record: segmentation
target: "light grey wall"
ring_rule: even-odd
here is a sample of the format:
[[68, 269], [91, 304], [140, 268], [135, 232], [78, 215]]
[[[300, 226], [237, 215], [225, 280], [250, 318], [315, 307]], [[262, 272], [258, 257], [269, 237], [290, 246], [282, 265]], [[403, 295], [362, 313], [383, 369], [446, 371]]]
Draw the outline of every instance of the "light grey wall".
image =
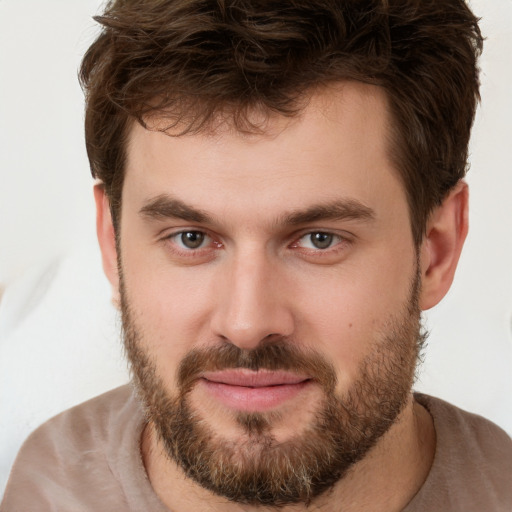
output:
[[83, 140], [83, 96], [77, 80], [77, 71], [81, 57], [95, 34], [95, 23], [91, 17], [98, 9], [99, 0], [1, 0], [0, 5], [0, 220], [0, 286], [4, 286], [35, 264], [65, 253], [71, 245], [77, 243], [89, 229], [93, 209], [90, 178]]

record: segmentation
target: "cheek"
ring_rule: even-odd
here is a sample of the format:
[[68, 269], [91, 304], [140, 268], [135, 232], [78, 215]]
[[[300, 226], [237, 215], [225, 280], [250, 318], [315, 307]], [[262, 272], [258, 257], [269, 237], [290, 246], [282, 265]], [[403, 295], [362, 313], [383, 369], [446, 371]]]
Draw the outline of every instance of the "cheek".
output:
[[[160, 334], [166, 342], [185, 337], [193, 333], [197, 336], [197, 330], [204, 326], [206, 313], [205, 304], [209, 302], [208, 283], [200, 280], [197, 276], [189, 276], [176, 272], [159, 272], [154, 270], [146, 272], [135, 272], [130, 277], [126, 276], [125, 280], [132, 307], [137, 313], [148, 332], [153, 331]], [[127, 264], [126, 268], [128, 274], [129, 268]]]
[[169, 265], [160, 263], [148, 250], [125, 243], [122, 249], [122, 265], [124, 286], [134, 323], [141, 338], [141, 342], [147, 352], [151, 353], [159, 369], [160, 376], [168, 386], [174, 387], [175, 371], [179, 363], [187, 353], [199, 343], [206, 343], [210, 339], [208, 335], [208, 311], [213, 302], [210, 283], [211, 279], [199, 268], [174, 269]]
[[322, 283], [317, 279], [314, 288], [316, 293], [311, 293], [312, 283], [303, 283], [303, 289], [295, 291], [296, 297], [305, 297], [305, 289], [310, 290], [309, 299], [301, 304], [300, 328], [302, 333], [299, 337], [306, 345], [308, 344], [333, 363], [337, 371], [340, 387], [345, 387], [357, 377], [362, 361], [374, 352], [379, 343], [382, 343], [383, 333], [388, 332], [391, 321], [402, 316], [410, 298], [410, 291], [415, 268], [413, 259], [395, 258], [391, 257], [362, 262], [334, 273]]

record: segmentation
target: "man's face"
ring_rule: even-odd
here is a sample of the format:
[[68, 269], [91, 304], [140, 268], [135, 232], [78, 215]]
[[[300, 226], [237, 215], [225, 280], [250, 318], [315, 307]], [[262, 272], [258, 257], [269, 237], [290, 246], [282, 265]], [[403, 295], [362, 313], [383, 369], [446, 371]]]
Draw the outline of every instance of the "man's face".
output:
[[262, 134], [243, 135], [223, 125], [214, 133], [173, 137], [134, 126], [129, 143], [119, 242], [123, 320], [127, 349], [136, 381], [152, 421], [171, 458], [200, 484], [235, 501], [275, 504], [310, 500], [342, 477], [351, 465], [364, 456], [395, 420], [409, 399], [419, 340], [417, 256], [412, 239], [405, 191], [387, 156], [388, 119], [384, 94], [377, 88], [350, 83], [316, 94], [300, 117], [289, 119], [270, 117]]

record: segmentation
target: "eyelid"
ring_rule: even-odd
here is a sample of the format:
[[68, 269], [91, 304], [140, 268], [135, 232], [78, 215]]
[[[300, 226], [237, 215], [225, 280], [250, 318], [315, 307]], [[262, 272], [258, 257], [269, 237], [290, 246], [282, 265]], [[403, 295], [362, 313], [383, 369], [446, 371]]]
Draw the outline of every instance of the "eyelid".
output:
[[[307, 245], [311, 245], [308, 247], [303, 247], [312, 250], [317, 250], [321, 252], [324, 252], [329, 250], [341, 243], [342, 239], [339, 235], [318, 231], [320, 232], [312, 232], [305, 235], [299, 238], [297, 242], [298, 244], [306, 242]], [[328, 237], [328, 245], [325, 247], [315, 247], [313, 237], [316, 235], [323, 235]]]
[[[348, 248], [354, 241], [354, 235], [346, 231], [341, 232], [335, 229], [309, 228], [311, 229], [303, 229], [293, 234], [290, 238], [293, 241], [286, 246], [289, 248], [295, 250], [302, 254], [306, 258], [310, 257], [316, 260], [328, 262], [329, 258], [340, 257], [340, 253], [345, 253]], [[211, 233], [208, 229], [194, 226], [187, 227], [179, 226], [168, 231], [158, 239], [171, 247], [167, 248], [177, 257], [190, 258], [197, 258], [214, 257], [216, 250], [223, 248], [224, 244], [216, 235]], [[300, 242], [303, 239], [316, 233], [320, 233], [330, 235], [334, 237], [334, 241], [332, 246], [325, 248], [303, 247]], [[203, 245], [197, 248], [189, 248], [185, 247], [176, 240], [180, 235], [188, 232], [198, 232], [204, 234], [205, 238]]]
[[[174, 251], [189, 255], [195, 254], [209, 250], [213, 244], [217, 248], [222, 247], [222, 243], [217, 240], [213, 235], [203, 228], [191, 227], [185, 228], [181, 227], [180, 228], [176, 228], [164, 234], [160, 239], [161, 241], [173, 245]], [[178, 237], [183, 234], [190, 232], [196, 232], [204, 235], [204, 242], [199, 248], [190, 248], [184, 247], [179, 243], [177, 241]]]
[[[338, 240], [338, 242], [333, 244], [333, 247], [340, 243], [347, 242], [351, 242], [353, 239], [353, 235], [345, 231], [341, 232], [331, 229], [323, 229], [314, 229], [302, 230], [298, 233], [293, 236], [293, 241], [291, 246], [298, 246], [299, 242], [306, 237], [316, 234], [322, 234], [329, 235]], [[330, 249], [328, 248], [326, 249], [314, 249], [321, 251], [326, 251]]]
[[[288, 246], [297, 256], [307, 262], [318, 265], [333, 265], [339, 263], [349, 256], [356, 237], [349, 232], [345, 231], [341, 232], [331, 229], [323, 229], [311, 229], [302, 231], [293, 238], [294, 241]], [[301, 240], [306, 236], [309, 236], [316, 233], [325, 233], [338, 238], [333, 245], [325, 249], [305, 247], [300, 244]]]

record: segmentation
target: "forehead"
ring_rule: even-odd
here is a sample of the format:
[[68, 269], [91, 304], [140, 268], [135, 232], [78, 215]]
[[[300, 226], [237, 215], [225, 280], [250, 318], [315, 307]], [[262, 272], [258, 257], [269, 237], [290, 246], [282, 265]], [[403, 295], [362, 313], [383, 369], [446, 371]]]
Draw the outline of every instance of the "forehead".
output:
[[[219, 123], [216, 129], [201, 133], [178, 136], [172, 136], [134, 124], [129, 138], [125, 184], [123, 191], [123, 208], [127, 203], [142, 206], [143, 202], [162, 194], [170, 194], [198, 208], [210, 211], [239, 212], [258, 211], [261, 217], [264, 212], [299, 208], [311, 203], [342, 198], [355, 199], [364, 204], [373, 203], [372, 207], [395, 200], [397, 195], [405, 197], [401, 184], [388, 156], [389, 119], [385, 92], [378, 87], [352, 82], [347, 82], [327, 87], [311, 95], [301, 113], [291, 118], [276, 115], [260, 118], [254, 113], [256, 123], [261, 121], [262, 131], [250, 134], [237, 132], [229, 122]], [[388, 196], [388, 201], [381, 201]]]

